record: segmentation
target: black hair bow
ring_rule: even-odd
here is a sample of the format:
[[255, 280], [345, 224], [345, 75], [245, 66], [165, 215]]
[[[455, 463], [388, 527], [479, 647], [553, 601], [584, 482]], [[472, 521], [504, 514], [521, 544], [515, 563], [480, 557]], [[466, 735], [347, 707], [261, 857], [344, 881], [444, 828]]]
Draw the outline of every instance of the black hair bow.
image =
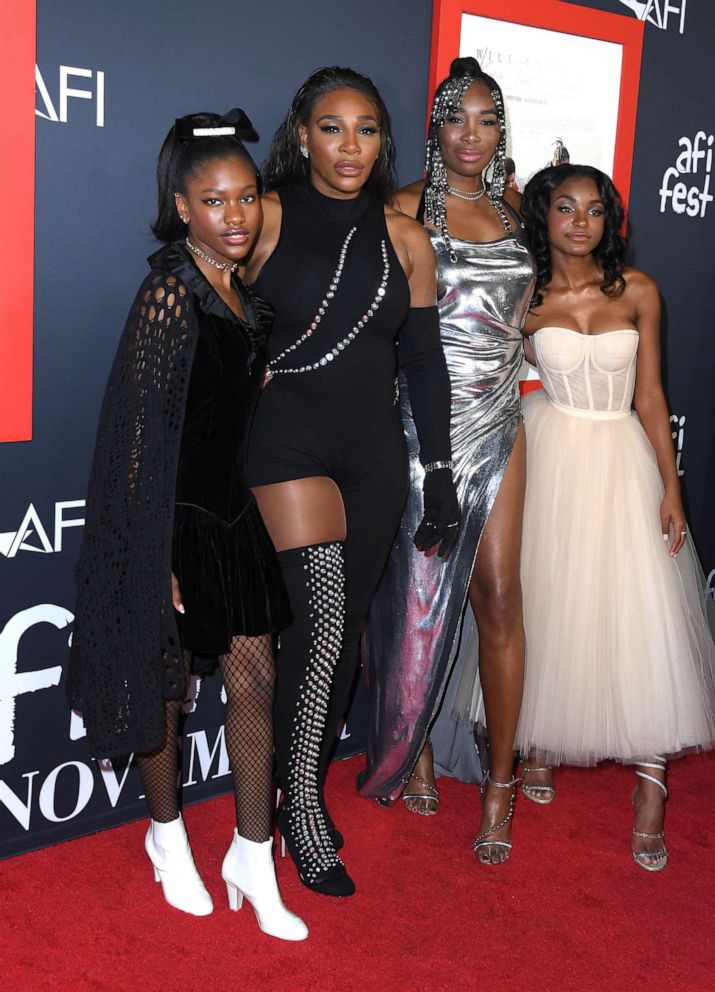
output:
[[207, 113], [193, 114], [176, 119], [174, 126], [174, 133], [177, 140], [182, 141], [192, 140], [196, 138], [234, 136], [240, 140], [255, 141], [260, 140], [250, 120], [243, 110], [235, 108], [221, 116]]

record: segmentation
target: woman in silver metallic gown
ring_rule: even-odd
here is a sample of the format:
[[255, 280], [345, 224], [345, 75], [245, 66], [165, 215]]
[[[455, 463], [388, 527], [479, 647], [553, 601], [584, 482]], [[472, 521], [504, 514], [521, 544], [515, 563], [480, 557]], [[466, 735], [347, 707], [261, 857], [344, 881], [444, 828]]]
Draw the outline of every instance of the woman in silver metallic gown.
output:
[[[427, 143], [427, 179], [412, 184], [398, 193], [398, 208], [425, 222], [437, 257], [441, 336], [450, 376], [452, 393], [451, 437], [455, 480], [464, 518], [455, 547], [447, 563], [417, 552], [411, 539], [420, 514], [422, 474], [415, 431], [406, 390], [401, 390], [403, 416], [410, 452], [411, 487], [408, 501], [388, 566], [372, 607], [364, 645], [364, 661], [371, 704], [367, 768], [361, 783], [361, 794], [394, 801], [402, 792], [410, 810], [430, 816], [439, 806], [428, 736], [452, 672], [466, 600], [470, 599], [479, 631], [480, 675], [484, 694], [490, 752], [490, 770], [483, 787], [483, 812], [474, 853], [482, 863], [499, 863], [509, 858], [514, 791], [514, 740], [523, 684], [524, 643], [519, 568], [525, 473], [525, 451], [517, 378], [522, 359], [521, 329], [533, 291], [535, 266], [523, 236], [517, 209], [520, 197], [513, 190], [504, 191], [506, 134], [503, 100], [499, 85], [472, 58], [456, 60], [435, 94]], [[493, 166], [489, 188], [482, 177], [490, 162]]]

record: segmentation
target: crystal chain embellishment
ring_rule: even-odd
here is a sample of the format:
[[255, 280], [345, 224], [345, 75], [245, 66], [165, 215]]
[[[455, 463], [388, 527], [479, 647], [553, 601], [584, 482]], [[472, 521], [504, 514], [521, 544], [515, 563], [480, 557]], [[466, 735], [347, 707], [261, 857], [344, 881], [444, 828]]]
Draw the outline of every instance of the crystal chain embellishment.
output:
[[357, 229], [353, 227], [349, 231], [341, 249], [338, 264], [326, 294], [307, 330], [293, 343], [268, 363], [266, 383], [276, 374], [298, 374], [316, 370], [334, 360], [357, 336], [377, 311], [386, 293], [390, 267], [386, 244], [383, 239], [380, 244], [383, 267], [382, 277], [375, 296], [367, 310], [351, 329], [349, 333], [334, 347], [314, 363], [292, 368], [277, 368], [278, 364], [288, 355], [295, 350], [309, 338], [317, 328], [332, 302], [340, 282], [345, 262], [348, 246]]

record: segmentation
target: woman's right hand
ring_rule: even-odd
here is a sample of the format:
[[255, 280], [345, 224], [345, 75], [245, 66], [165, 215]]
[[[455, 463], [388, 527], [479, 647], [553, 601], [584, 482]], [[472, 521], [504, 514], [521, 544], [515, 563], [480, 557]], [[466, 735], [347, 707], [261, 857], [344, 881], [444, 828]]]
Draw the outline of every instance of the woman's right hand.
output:
[[172, 601], [174, 609], [183, 615], [186, 611], [182, 602], [181, 593], [178, 580], [172, 571], [171, 577], [172, 595]]

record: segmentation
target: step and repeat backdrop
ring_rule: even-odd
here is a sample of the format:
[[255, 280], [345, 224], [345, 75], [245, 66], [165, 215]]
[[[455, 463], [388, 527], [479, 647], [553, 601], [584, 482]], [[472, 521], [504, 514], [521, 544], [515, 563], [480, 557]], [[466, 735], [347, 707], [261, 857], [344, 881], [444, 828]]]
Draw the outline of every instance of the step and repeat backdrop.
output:
[[[0, 778], [0, 858], [143, 816], [140, 779], [132, 762], [118, 768], [88, 757], [82, 722], [65, 704], [65, 674], [73, 621], [73, 568], [82, 535], [85, 490], [102, 392], [120, 330], [155, 243], [149, 231], [155, 200], [154, 169], [160, 143], [174, 118], [189, 112], [244, 107], [262, 138], [252, 151], [260, 162], [296, 88], [315, 67], [328, 64], [350, 65], [374, 78], [391, 111], [402, 183], [421, 176], [433, 9], [432, 0], [365, 0], [361, 3], [275, 0], [259, 5], [233, 0], [205, 0], [200, 9], [186, 0], [100, 4], [87, 0], [38, 0], [36, 11], [36, 52], [29, 20], [14, 25], [13, 52], [28, 51], [35, 74], [36, 196], [22, 195], [15, 232], [5, 230], [5, 262], [25, 266], [34, 228], [34, 301], [7, 269], [14, 309], [0, 308], [0, 382], [18, 416], [6, 432], [0, 423]], [[573, 4], [643, 21], [644, 42], [630, 198], [630, 223], [636, 262], [658, 280], [663, 294], [666, 377], [674, 440], [693, 530], [711, 592], [715, 584], [715, 531], [709, 504], [715, 485], [711, 432], [715, 411], [715, 356], [711, 316], [715, 266], [712, 174], [715, 8], [705, 0], [608, 1], [584, 3]], [[222, 724], [222, 685], [217, 675], [196, 685], [188, 702], [183, 773], [187, 803], [230, 788]], [[364, 698], [359, 692], [340, 742], [339, 755], [360, 751], [364, 740]], [[1, 80], [5, 107], [24, 78], [33, 79], [18, 61], [11, 78]], [[34, 306], [34, 375], [21, 347]], [[0, 21], [11, 7], [10, 0], [0, 0]], [[499, 78], [499, 58], [488, 69]]]

